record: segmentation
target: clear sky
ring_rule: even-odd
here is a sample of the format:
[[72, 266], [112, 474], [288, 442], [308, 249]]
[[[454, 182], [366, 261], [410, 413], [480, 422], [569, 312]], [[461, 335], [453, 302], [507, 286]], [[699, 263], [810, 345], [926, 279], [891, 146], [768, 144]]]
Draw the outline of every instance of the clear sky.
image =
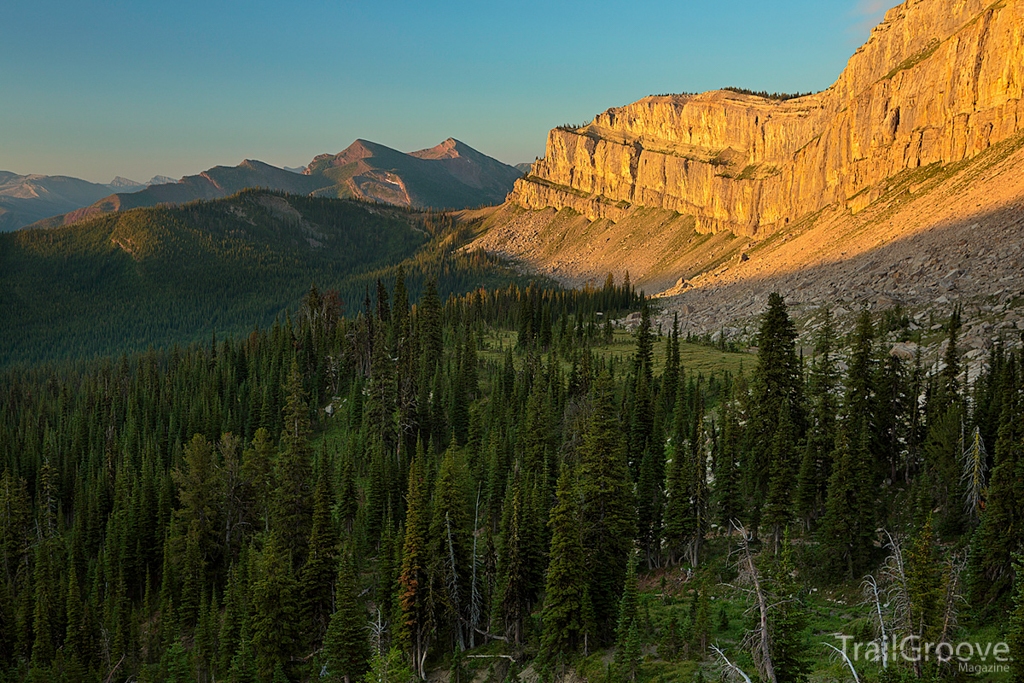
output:
[[820, 90], [831, 84], [893, 0], [553, 0], [418, 2], [403, 0], [273, 0], [163, 0], [7, 0], [0, 21], [0, 169], [23, 173], [64, 174], [106, 183], [118, 174], [143, 182], [157, 173], [177, 177], [253, 157], [279, 166], [303, 166], [316, 154], [338, 152], [360, 137], [408, 152], [454, 137], [507, 163], [530, 161], [542, 154], [547, 130], [559, 124], [584, 122], [603, 110], [655, 93], [701, 91], [726, 86], [785, 92]]

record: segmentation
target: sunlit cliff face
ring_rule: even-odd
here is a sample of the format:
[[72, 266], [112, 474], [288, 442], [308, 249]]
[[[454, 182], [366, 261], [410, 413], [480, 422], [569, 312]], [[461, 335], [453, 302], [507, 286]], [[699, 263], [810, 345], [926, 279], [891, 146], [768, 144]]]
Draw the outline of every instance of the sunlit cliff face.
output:
[[800, 217], [832, 204], [859, 211], [881, 194], [873, 186], [901, 171], [935, 163], [948, 164], [972, 157], [1024, 127], [1024, 0], [1010, 0], [992, 5], [981, 0], [912, 0], [889, 11], [834, 84], [822, 93], [786, 100], [774, 100], [728, 91], [716, 91], [694, 96], [656, 96], [599, 114], [591, 124], [576, 129], [560, 128], [550, 131], [545, 155], [516, 186], [510, 201], [529, 209], [570, 207], [588, 217], [619, 220], [635, 206], [659, 207], [694, 216], [698, 231], [758, 235], [772, 232]]

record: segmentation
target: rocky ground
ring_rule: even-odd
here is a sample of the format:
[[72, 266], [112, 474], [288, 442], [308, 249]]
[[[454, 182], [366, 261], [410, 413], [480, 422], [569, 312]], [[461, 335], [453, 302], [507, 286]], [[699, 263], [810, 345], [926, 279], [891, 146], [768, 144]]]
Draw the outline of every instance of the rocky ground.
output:
[[717, 268], [660, 293], [663, 325], [678, 311], [685, 331], [701, 334], [721, 334], [744, 343], [749, 342], [770, 291], [782, 293], [804, 332], [812, 332], [822, 307], [831, 307], [843, 327], [850, 327], [859, 309], [879, 311], [899, 308], [909, 314], [912, 332], [923, 328], [925, 338], [934, 342], [942, 337], [937, 327], [958, 304], [963, 308], [963, 343], [969, 360], [980, 360], [994, 338], [1018, 346], [1024, 326], [1024, 173], [1024, 150], [1019, 142], [953, 168], [917, 169], [891, 181], [883, 197], [856, 215], [845, 209], [830, 209], [787, 232], [749, 245], [743, 254]]
[[486, 216], [495, 225], [470, 247], [483, 248], [519, 262], [527, 270], [544, 273], [575, 287], [589, 280], [600, 283], [605, 273], [629, 271], [633, 282], [659, 296], [658, 321], [666, 330], [677, 312], [685, 334], [724, 336], [742, 345], [752, 344], [759, 316], [771, 291], [783, 293], [807, 345], [825, 306], [835, 312], [840, 330], [849, 330], [862, 307], [874, 312], [898, 309], [910, 317], [909, 328], [888, 334], [892, 346], [909, 333], [922, 339], [924, 356], [931, 362], [940, 357], [943, 332], [938, 328], [958, 304], [964, 313], [963, 346], [973, 371], [977, 371], [993, 339], [1019, 346], [1024, 325], [1024, 172], [1024, 136], [1019, 136], [966, 162], [944, 167], [936, 165], [903, 172], [876, 188], [877, 200], [855, 214], [847, 207], [831, 207], [795, 222], [790, 229], [763, 239], [720, 235], [696, 235], [683, 216], [668, 217], [658, 210], [623, 221], [589, 221], [573, 212], [527, 211], [508, 205]]

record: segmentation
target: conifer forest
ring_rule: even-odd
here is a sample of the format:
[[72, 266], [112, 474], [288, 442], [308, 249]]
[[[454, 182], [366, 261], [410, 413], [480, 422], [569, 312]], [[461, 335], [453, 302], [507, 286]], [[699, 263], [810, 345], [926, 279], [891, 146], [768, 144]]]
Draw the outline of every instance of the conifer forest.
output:
[[[434, 279], [411, 295], [400, 269], [394, 279], [368, 288], [362, 306], [341, 313], [336, 294], [311, 287], [288, 315], [250, 334], [87, 361], [9, 367], [0, 374], [0, 679], [13, 682], [324, 682], [647, 681], [1023, 681], [1024, 603], [1024, 356], [994, 340], [984, 373], [967, 377], [958, 349], [959, 313], [942, 322], [947, 341], [942, 362], [892, 355], [881, 339], [888, 321], [865, 312], [848, 334], [827, 318], [810, 346], [801, 346], [782, 296], [771, 295], [752, 350], [731, 353], [652, 324], [653, 302], [625, 281], [575, 290], [517, 284], [442, 297]], [[906, 639], [957, 648], [948, 658], [942, 647], [915, 659], [892, 647]], [[729, 367], [689, 367], [687, 352], [739, 359]], [[631, 329], [611, 323], [633, 313]]]

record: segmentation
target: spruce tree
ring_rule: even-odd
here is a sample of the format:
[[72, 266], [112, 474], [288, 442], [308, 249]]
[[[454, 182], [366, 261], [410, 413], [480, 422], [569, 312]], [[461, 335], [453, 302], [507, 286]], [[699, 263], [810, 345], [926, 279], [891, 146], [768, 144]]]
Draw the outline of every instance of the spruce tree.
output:
[[470, 521], [465, 498], [465, 474], [460, 451], [453, 440], [444, 455], [434, 488], [429, 533], [429, 570], [431, 582], [431, 598], [438, 612], [438, 621], [448, 627], [447, 633], [451, 638], [451, 646], [464, 649], [468, 641], [464, 626], [469, 613], [471, 568]]
[[852, 581], [866, 571], [872, 558], [875, 523], [874, 512], [875, 506], [871, 479], [870, 456], [867, 450], [867, 425], [860, 421], [860, 434], [853, 438], [847, 431], [853, 427], [849, 422], [841, 427], [833, 458], [832, 472], [829, 480], [825, 514], [820, 525], [819, 546], [821, 567], [826, 576], [844, 575]]
[[824, 318], [815, 339], [814, 358], [810, 371], [809, 388], [810, 411], [806, 442], [802, 452], [797, 479], [794, 511], [807, 529], [823, 514], [828, 482], [831, 474], [831, 453], [835, 446], [838, 405], [835, 392], [839, 382], [839, 373], [835, 356], [835, 332], [833, 315], [825, 308]]
[[370, 656], [370, 646], [367, 614], [360, 599], [354, 562], [349, 552], [343, 552], [339, 559], [334, 601], [337, 608], [331, 616], [324, 643], [324, 656], [327, 680], [333, 683], [354, 683], [368, 670]]
[[593, 409], [584, 437], [580, 462], [579, 491], [582, 503], [583, 544], [590, 571], [590, 595], [602, 642], [611, 642], [613, 635], [612, 625], [626, 572], [627, 556], [632, 548], [636, 530], [634, 499], [614, 394], [614, 387], [609, 373], [604, 373], [597, 378], [593, 392]]
[[551, 511], [548, 524], [552, 534], [549, 555], [550, 559], [546, 575], [545, 594], [542, 615], [543, 630], [539, 658], [544, 666], [550, 666], [560, 657], [570, 657], [586, 646], [588, 638], [593, 636], [592, 625], [587, 623], [585, 616], [590, 610], [587, 576], [590, 566], [586, 559], [580, 533], [581, 516], [580, 497], [572, 472], [567, 465], [563, 465], [558, 482], [555, 504]]
[[992, 604], [1007, 595], [1012, 589], [1012, 553], [1020, 551], [1020, 540], [1024, 532], [1024, 436], [1022, 432], [1021, 403], [1018, 394], [1018, 381], [1015, 357], [1011, 356], [1003, 371], [1001, 412], [997, 439], [995, 443], [994, 462], [986, 498], [986, 507], [981, 516], [980, 524], [972, 539], [970, 560], [973, 596], [978, 603]]
[[398, 629], [399, 636], [410, 654], [413, 666], [420, 677], [425, 678], [424, 665], [428, 651], [431, 634], [427, 596], [428, 586], [427, 566], [428, 562], [428, 552], [427, 543], [430, 520], [429, 500], [427, 496], [422, 448], [418, 446], [416, 454], [410, 467], [406, 503], [406, 518], [401, 573], [399, 577], [399, 600], [402, 620]]
[[1008, 644], [1013, 661], [1011, 665], [1012, 683], [1024, 683], [1024, 656], [1020, 655], [1024, 652], [1024, 556], [1016, 553], [1013, 566], [1014, 574], [1013, 603], [1009, 621]]
[[295, 563], [300, 567], [305, 558], [312, 518], [312, 451], [310, 445], [311, 431], [308, 408], [297, 361], [293, 360], [286, 387], [287, 400], [283, 413], [285, 427], [281, 436], [280, 451], [276, 465], [274, 494], [272, 500], [272, 528]]
[[804, 424], [801, 366], [795, 350], [796, 329], [789, 317], [783, 298], [777, 293], [772, 293], [758, 333], [758, 358], [752, 381], [750, 442], [748, 446], [750, 457], [744, 472], [749, 500], [750, 525], [756, 533], [761, 519], [761, 510], [767, 497], [770, 484], [772, 456], [772, 440], [763, 437], [776, 434], [783, 402], [788, 401], [795, 443], [803, 438]]
[[795, 430], [791, 417], [790, 405], [788, 399], [784, 399], [780, 408], [780, 413], [770, 451], [769, 485], [765, 502], [763, 518], [764, 525], [771, 533], [773, 552], [779, 553], [782, 536], [792, 517], [793, 490], [792, 485], [795, 466]]
[[285, 544], [276, 533], [271, 533], [257, 557], [253, 568], [251, 592], [252, 607], [251, 626], [251, 639], [256, 669], [262, 678], [270, 679], [279, 665], [288, 666], [294, 655], [298, 653], [301, 619], [297, 591], [298, 587], [293, 575]]
[[321, 463], [313, 498], [312, 526], [308, 543], [308, 552], [299, 576], [304, 618], [304, 634], [315, 650], [326, 632], [332, 605], [332, 583], [335, 575], [338, 538], [331, 519], [331, 496], [325, 463]]

